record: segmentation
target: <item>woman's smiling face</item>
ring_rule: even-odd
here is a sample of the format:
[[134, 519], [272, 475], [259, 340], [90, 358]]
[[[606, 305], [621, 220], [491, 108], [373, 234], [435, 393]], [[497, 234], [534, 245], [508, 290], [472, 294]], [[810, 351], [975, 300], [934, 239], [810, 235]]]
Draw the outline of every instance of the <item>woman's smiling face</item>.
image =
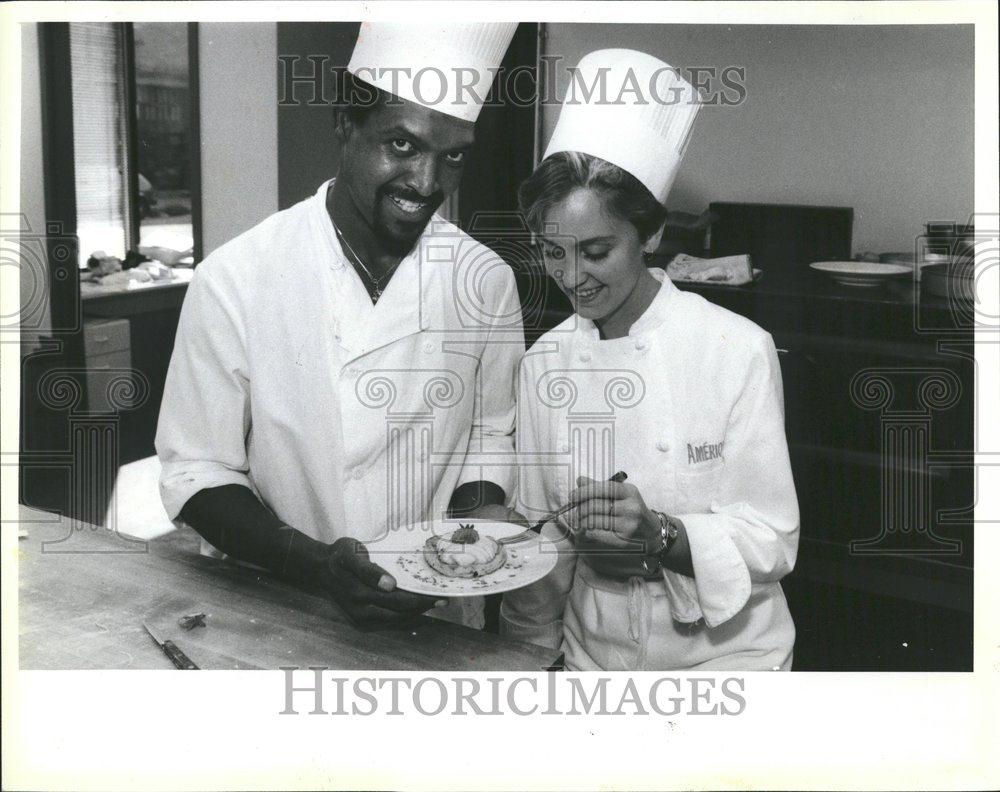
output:
[[545, 212], [543, 227], [551, 233], [536, 235], [542, 250], [546, 271], [568, 296], [578, 314], [599, 324], [619, 316], [627, 322], [625, 331], [647, 306], [643, 304], [637, 316], [630, 316], [639, 305], [637, 285], [649, 277], [643, 259], [644, 242], [633, 224], [608, 212], [601, 191], [578, 187]]

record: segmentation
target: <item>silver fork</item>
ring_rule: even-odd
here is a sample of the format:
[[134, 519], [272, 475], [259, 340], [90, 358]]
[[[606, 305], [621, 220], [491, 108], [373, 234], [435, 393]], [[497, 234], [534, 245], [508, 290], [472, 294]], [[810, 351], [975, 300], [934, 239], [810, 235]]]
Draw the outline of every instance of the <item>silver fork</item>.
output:
[[[542, 520], [520, 533], [496, 540], [501, 545], [513, 544], [523, 542], [537, 537], [540, 533], [545, 524], [576, 507], [577, 504], [567, 504], [547, 515]], [[612, 482], [621, 483], [627, 479], [627, 474], [623, 471], [619, 471], [607, 480]]]

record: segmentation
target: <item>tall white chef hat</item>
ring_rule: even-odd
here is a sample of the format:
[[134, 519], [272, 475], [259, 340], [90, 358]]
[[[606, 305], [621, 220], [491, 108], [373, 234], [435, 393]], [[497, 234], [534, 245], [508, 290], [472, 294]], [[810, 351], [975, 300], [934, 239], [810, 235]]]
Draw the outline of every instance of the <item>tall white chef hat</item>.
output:
[[662, 204], [666, 200], [683, 156], [694, 120], [700, 107], [698, 92], [668, 64], [643, 52], [626, 49], [605, 49], [589, 53], [581, 59], [573, 76], [545, 156], [564, 151], [577, 151], [601, 158], [618, 166], [635, 176]]
[[475, 122], [489, 92], [493, 79], [516, 29], [516, 23], [466, 23], [423, 25], [374, 21], [362, 23], [354, 50], [347, 68], [356, 77], [394, 95], [461, 119]]

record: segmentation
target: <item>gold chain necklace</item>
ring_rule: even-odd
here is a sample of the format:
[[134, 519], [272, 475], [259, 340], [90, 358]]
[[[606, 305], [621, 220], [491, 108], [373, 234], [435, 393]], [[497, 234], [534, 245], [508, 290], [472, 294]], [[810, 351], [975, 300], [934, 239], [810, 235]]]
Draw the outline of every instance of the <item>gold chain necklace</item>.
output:
[[361, 268], [364, 274], [370, 282], [373, 288], [369, 293], [373, 303], [376, 303], [383, 293], [381, 282], [393, 274], [394, 270], [399, 266], [399, 262], [380, 277], [376, 278], [365, 265], [338, 227], [334, 224], [334, 229], [338, 238], [345, 246], [355, 261]]

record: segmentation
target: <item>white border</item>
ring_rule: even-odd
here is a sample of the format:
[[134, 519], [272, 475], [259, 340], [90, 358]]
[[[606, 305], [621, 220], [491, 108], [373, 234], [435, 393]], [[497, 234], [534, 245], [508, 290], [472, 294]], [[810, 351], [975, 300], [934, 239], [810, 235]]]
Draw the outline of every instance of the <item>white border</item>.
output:
[[[653, 717], [475, 718], [280, 716], [284, 685], [281, 673], [17, 672], [16, 607], [16, 532], [3, 529], [3, 788], [324, 788], [529, 789], [578, 788], [995, 788], [1000, 785], [998, 672], [1000, 668], [999, 577], [990, 571], [1000, 551], [996, 528], [1000, 518], [1000, 424], [997, 420], [999, 339], [984, 336], [976, 343], [980, 382], [977, 462], [981, 463], [976, 539], [975, 673], [967, 674], [747, 675], [747, 712], [735, 719], [680, 717], [672, 723]], [[605, 3], [581, 5], [569, 3], [81, 3], [5, 4], [0, 8], [2, 67], [2, 211], [17, 212], [20, 39], [14, 22], [51, 20], [310, 20], [390, 18], [627, 22], [907, 24], [967, 23], [976, 25], [976, 210], [997, 214], [997, 20], [994, 2], [968, 3]], [[17, 440], [18, 344], [2, 344], [2, 450], [15, 450]], [[2, 477], [2, 518], [16, 513], [16, 476]], [[19, 293], [15, 273], [2, 271], [5, 314]]]

